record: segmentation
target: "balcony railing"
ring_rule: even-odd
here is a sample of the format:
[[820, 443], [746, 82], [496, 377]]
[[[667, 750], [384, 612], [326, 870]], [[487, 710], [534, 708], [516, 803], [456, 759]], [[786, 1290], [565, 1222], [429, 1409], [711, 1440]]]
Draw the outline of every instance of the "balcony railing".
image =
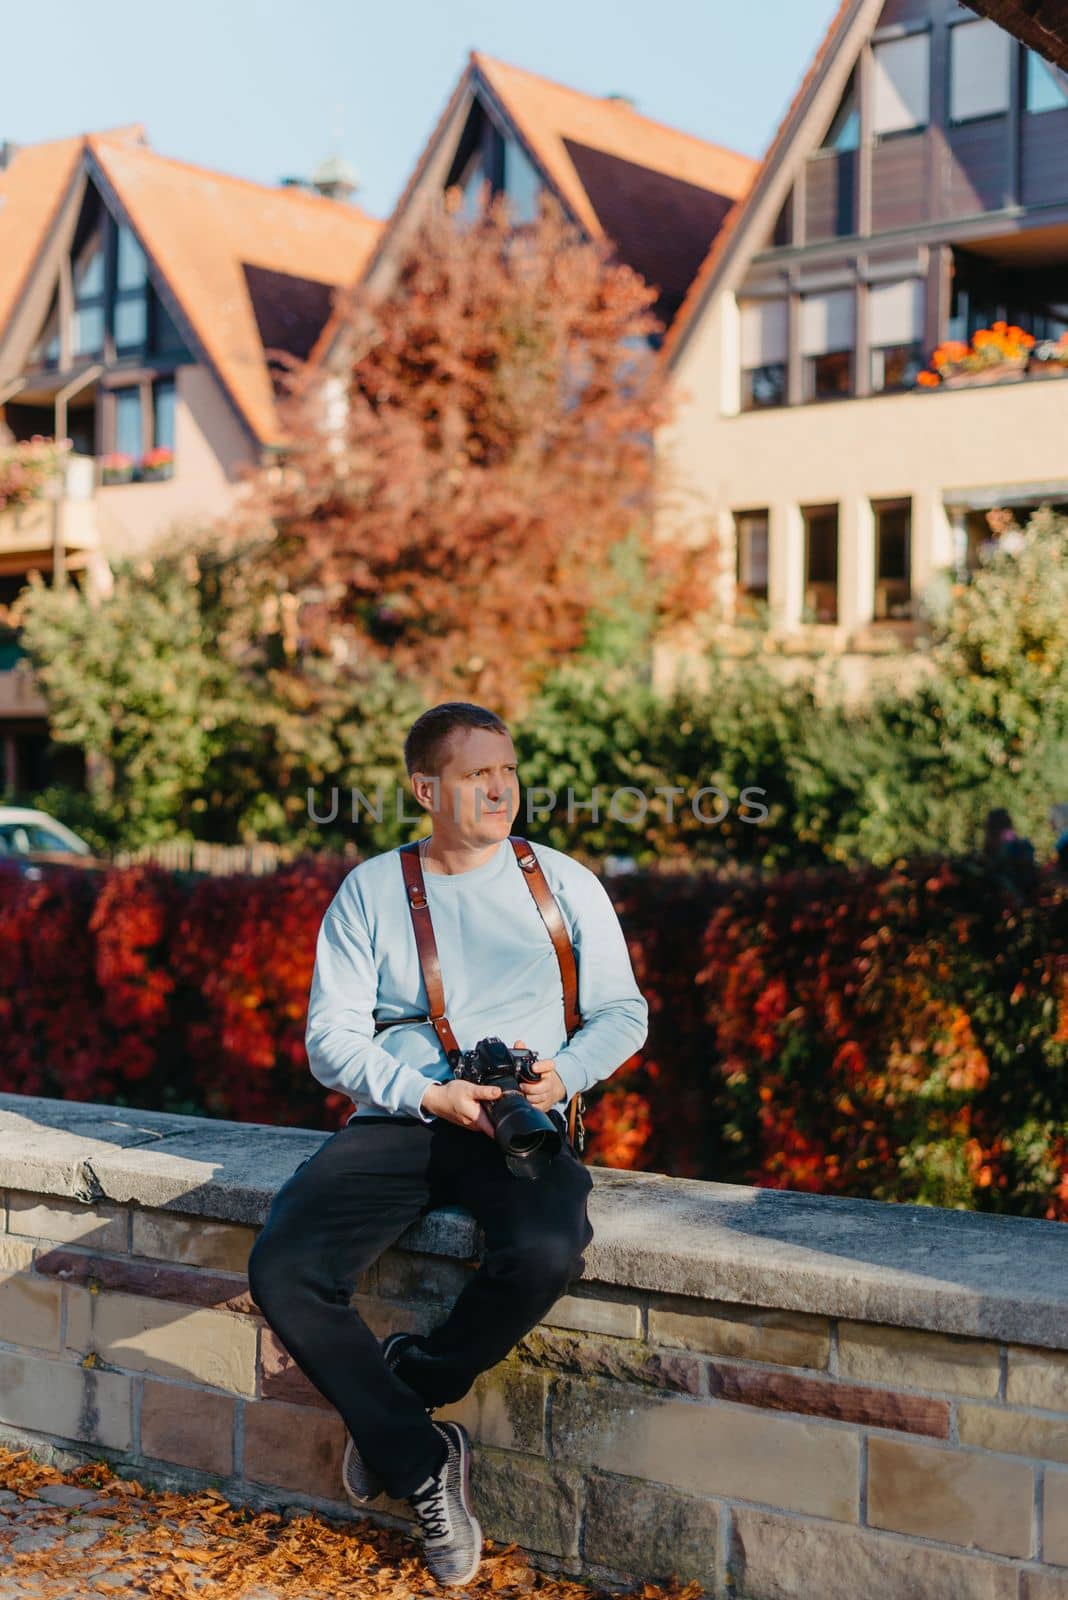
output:
[[94, 458], [89, 456], [70, 456], [63, 463], [60, 473], [39, 499], [22, 506], [0, 511], [0, 554], [38, 551], [52, 546], [57, 538], [68, 548], [93, 548], [98, 542], [95, 497], [97, 467]]

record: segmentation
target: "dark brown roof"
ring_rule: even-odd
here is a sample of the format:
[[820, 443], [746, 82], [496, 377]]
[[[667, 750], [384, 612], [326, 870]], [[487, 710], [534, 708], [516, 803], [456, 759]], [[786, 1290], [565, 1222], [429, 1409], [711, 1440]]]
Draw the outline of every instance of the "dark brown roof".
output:
[[1068, 72], [1068, 0], [965, 0], [969, 8], [990, 19], [1014, 35], [1026, 45]]

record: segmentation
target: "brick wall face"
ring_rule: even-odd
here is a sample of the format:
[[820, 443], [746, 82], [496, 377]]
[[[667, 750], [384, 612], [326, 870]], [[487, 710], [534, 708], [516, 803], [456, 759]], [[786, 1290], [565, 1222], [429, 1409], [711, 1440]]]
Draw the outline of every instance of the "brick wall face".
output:
[[[884, 1600], [924, 1595], [943, 1600], [1068, 1600], [1068, 1355], [1053, 1350], [624, 1289], [582, 1279], [531, 1334], [461, 1402], [438, 1413], [464, 1421], [477, 1445], [473, 1484], [487, 1536], [517, 1542], [566, 1571], [639, 1579], [696, 1578], [716, 1600], [853, 1600], [868, 1589]], [[320, 1504], [334, 1516], [352, 1514], [339, 1484], [345, 1424], [301, 1372], [260, 1315], [244, 1274], [255, 1228], [101, 1201], [87, 1205], [37, 1194], [7, 1192], [0, 1235], [0, 1431], [10, 1439], [94, 1450], [151, 1477], [153, 1467], [232, 1494]], [[470, 1263], [394, 1248], [359, 1281], [352, 1301], [376, 1333], [434, 1326], [474, 1269]], [[408, 1508], [383, 1501], [377, 1509], [403, 1517]]]

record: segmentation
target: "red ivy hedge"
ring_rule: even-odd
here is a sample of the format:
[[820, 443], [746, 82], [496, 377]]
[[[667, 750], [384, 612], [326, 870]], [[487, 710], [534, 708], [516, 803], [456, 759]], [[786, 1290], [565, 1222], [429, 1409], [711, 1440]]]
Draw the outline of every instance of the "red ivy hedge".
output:
[[[645, 873], [608, 885], [629, 938], [637, 979], [650, 1004], [649, 1042], [594, 1098], [588, 1117], [591, 1161], [697, 1177], [1068, 1218], [1068, 886], [1050, 879], [1023, 897], [977, 862], [933, 860], [857, 872], [827, 869], [766, 880]], [[302, 1037], [318, 925], [349, 865], [337, 858], [304, 858], [271, 876], [192, 879], [147, 866], [117, 869], [99, 879], [71, 870], [36, 883], [0, 868], [0, 1090], [180, 1111], [235, 1120], [337, 1128], [351, 1108], [347, 1097], [326, 1093], [309, 1073]]]

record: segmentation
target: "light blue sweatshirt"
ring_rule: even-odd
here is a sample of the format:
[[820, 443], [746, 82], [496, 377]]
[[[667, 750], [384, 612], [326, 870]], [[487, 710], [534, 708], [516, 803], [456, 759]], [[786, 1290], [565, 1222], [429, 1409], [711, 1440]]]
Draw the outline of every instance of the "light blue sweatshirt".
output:
[[[423, 873], [441, 968], [446, 1012], [461, 1051], [471, 1049], [483, 1037], [497, 1035], [510, 1047], [520, 1038], [543, 1059], [553, 1059], [570, 1098], [610, 1075], [646, 1041], [649, 1009], [637, 986], [619, 920], [605, 888], [594, 873], [561, 851], [541, 844], [532, 846], [564, 918], [576, 956], [581, 1027], [567, 1043], [560, 971], [552, 942], [509, 841], [502, 840], [488, 861], [462, 874]], [[405, 1114], [433, 1122], [419, 1104], [429, 1084], [453, 1075], [431, 1023], [396, 1025], [374, 1036], [374, 1022], [429, 1011], [397, 849], [359, 863], [341, 883], [319, 926], [305, 1040], [312, 1075], [325, 1087], [346, 1093], [357, 1105], [352, 1115]]]

